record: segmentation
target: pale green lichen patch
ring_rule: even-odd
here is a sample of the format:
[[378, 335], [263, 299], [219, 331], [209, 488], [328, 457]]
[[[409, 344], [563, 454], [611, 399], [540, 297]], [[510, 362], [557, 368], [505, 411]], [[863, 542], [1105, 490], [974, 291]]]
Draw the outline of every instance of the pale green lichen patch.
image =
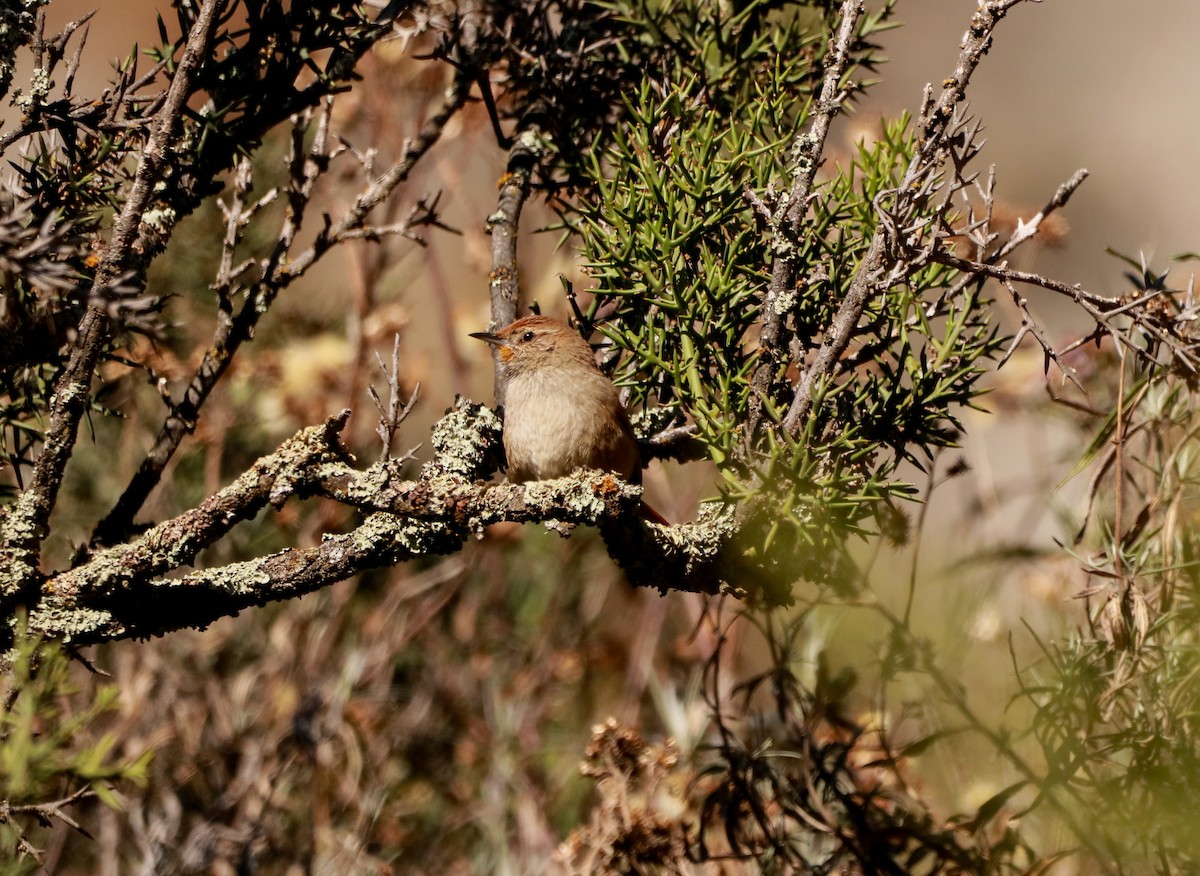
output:
[[327, 462], [316, 467], [313, 473], [313, 478], [317, 483], [335, 484], [335, 493], [339, 500], [361, 507], [371, 507], [382, 493], [395, 489], [395, 484], [400, 480], [398, 467], [393, 460], [379, 461], [363, 471], [357, 471], [340, 462]]
[[257, 597], [265, 597], [270, 591], [275, 580], [266, 564], [273, 558], [267, 557], [210, 570], [176, 579], [161, 580], [158, 585], [168, 590], [201, 586], [208, 590], [220, 592], [236, 598]]
[[[354, 571], [370, 567], [400, 563], [416, 557], [446, 554], [452, 552], [462, 545], [464, 534], [448, 523], [415, 519], [387, 513], [377, 513], [369, 516], [359, 528], [345, 537], [344, 549], [352, 556]], [[344, 546], [325, 544], [326, 556], [332, 556], [331, 550], [340, 551]]]
[[3, 543], [6, 547], [0, 554], [0, 595], [10, 597], [20, 593], [37, 574], [37, 553], [23, 546], [37, 543], [38, 535], [38, 527], [18, 508], [8, 516], [3, 529]]
[[631, 413], [630, 418], [631, 425], [640, 442], [646, 440], [683, 420], [678, 406], [668, 405], [661, 405], [644, 409]]
[[81, 639], [90, 641], [119, 637], [124, 631], [123, 626], [114, 620], [113, 616], [108, 611], [85, 608], [68, 608], [53, 602], [45, 601], [30, 613], [29, 626], [30, 632], [65, 642]]
[[429, 478], [442, 474], [456, 474], [468, 480], [484, 477], [490, 473], [493, 454], [499, 443], [502, 425], [498, 416], [488, 408], [459, 396], [454, 405], [433, 428], [431, 441], [436, 453], [435, 460], [424, 467], [423, 476]]
[[[436, 522], [419, 522], [408, 520], [401, 520], [394, 536], [394, 541], [412, 557], [441, 553], [446, 550], [446, 540], [451, 537], [451, 532], [445, 524]], [[451, 544], [456, 545], [461, 542], [459, 538], [452, 537]]]
[[717, 505], [703, 507], [697, 521], [685, 524], [662, 526], [650, 524], [632, 525], [624, 522], [602, 527], [602, 533], [610, 553], [624, 569], [633, 584], [654, 586], [664, 593], [671, 589], [711, 593], [719, 592], [723, 585], [721, 574], [723, 554], [737, 530], [732, 511]]
[[362, 524], [346, 537], [349, 541], [348, 549], [361, 553], [366, 553], [380, 545], [396, 539], [398, 530], [404, 522], [401, 518], [382, 513], [377, 513], [369, 516]]
[[0, 5], [0, 96], [6, 93], [16, 68], [15, 57], [18, 48], [26, 44], [36, 28], [37, 10], [50, 0], [22, 0], [21, 4], [10, 2]]
[[581, 470], [568, 477], [529, 483], [525, 485], [524, 501], [528, 510], [536, 516], [565, 518], [573, 522], [596, 523], [617, 506], [636, 503], [642, 493], [640, 487], [626, 483], [613, 476]]
[[655, 540], [684, 559], [684, 572], [689, 573], [716, 560], [722, 548], [735, 532], [734, 517], [732, 511], [716, 504], [702, 505], [697, 521], [691, 523], [668, 526], [657, 526], [653, 528]]

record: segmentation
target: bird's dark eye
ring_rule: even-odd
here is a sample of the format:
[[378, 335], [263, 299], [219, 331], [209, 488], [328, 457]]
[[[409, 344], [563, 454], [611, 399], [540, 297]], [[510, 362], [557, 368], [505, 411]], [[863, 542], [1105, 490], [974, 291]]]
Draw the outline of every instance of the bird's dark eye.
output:
[[529, 342], [533, 340], [535, 336], [535, 332], [531, 331], [526, 331], [521, 337], [522, 342]]

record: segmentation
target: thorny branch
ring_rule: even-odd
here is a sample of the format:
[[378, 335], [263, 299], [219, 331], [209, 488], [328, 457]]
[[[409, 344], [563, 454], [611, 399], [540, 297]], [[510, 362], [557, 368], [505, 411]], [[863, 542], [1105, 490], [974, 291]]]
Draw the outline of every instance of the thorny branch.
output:
[[[71, 107], [73, 82], [88, 32], [87, 24], [95, 14], [94, 10], [66, 24], [61, 32], [47, 44], [40, 35], [36, 41], [46, 53], [46, 58], [35, 58], [35, 68], [44, 69], [48, 78], [53, 76], [64, 55], [65, 49], [71, 37], [82, 28], [82, 32], [68, 65], [63, 90], [63, 103], [70, 107], [67, 116], [72, 122], [95, 124], [99, 130], [111, 130], [116, 118], [97, 119], [98, 109], [95, 102], [89, 99]], [[35, 99], [30, 104], [30, 111], [0, 136], [0, 154], [15, 143], [49, 126], [47, 115]], [[138, 120], [139, 127], [149, 124], [165, 96], [165, 92], [158, 96], [156, 106], [147, 101], [147, 116]], [[165, 65], [165, 61], [154, 66], [151, 77], [142, 83], [142, 88], [155, 78]], [[123, 94], [118, 88], [112, 111], [121, 105]], [[123, 73], [121, 82], [132, 82], [130, 69]], [[44, 20], [40, 20], [39, 27], [44, 26]], [[102, 102], [108, 104], [107, 94]]]
[[794, 243], [799, 237], [815, 175], [820, 165], [830, 125], [850, 92], [843, 82], [858, 24], [864, 12], [863, 0], [843, 0], [840, 25], [826, 57], [823, 82], [807, 131], [798, 136], [793, 146], [794, 181], [791, 189], [769, 215], [773, 241], [774, 260], [770, 280], [762, 306], [762, 323], [760, 335], [760, 357], [752, 379], [753, 389], [749, 404], [749, 417], [745, 433], [746, 441], [753, 441], [761, 421], [763, 399], [769, 396], [788, 345], [786, 326], [786, 296], [796, 282], [796, 265], [793, 253]]
[[[975, 222], [969, 224], [977, 226], [968, 236], [979, 252], [978, 261], [987, 264], [996, 264], [1025, 242], [1034, 238], [1041, 229], [1047, 218], [1063, 208], [1077, 189], [1089, 176], [1088, 170], [1081, 168], [1059, 187], [1049, 201], [1029, 221], [1019, 219], [1008, 240], [998, 248], [992, 249], [996, 236], [990, 232], [991, 210], [994, 200], [994, 167], [985, 186], [979, 187], [986, 213], [982, 224]], [[967, 286], [982, 279], [978, 274], [966, 272], [948, 288], [942, 298], [953, 299], [963, 292]], [[971, 210], [971, 219], [975, 215]]]
[[[952, 147], [947, 134], [962, 125], [955, 108], [963, 101], [972, 74], [990, 46], [995, 28], [1008, 11], [1023, 0], [990, 0], [979, 7], [964, 38], [956, 67], [935, 102], [931, 91], [927, 89], [924, 106], [917, 123], [921, 137], [917, 151], [905, 173], [891, 210], [893, 216], [903, 217], [915, 211], [919, 199], [930, 196], [942, 161]], [[896, 273], [903, 251], [901, 230], [883, 216], [848, 290], [818, 351], [793, 385], [793, 397], [783, 421], [784, 428], [791, 435], [798, 435], [810, 413], [819, 389], [830, 377], [848, 346], [868, 302], [902, 277]], [[911, 262], [904, 272], [920, 265], [916, 262]]]
[[[1037, 286], [1070, 298], [1078, 305], [1121, 346], [1130, 350], [1138, 357], [1153, 361], [1153, 354], [1131, 334], [1128, 329], [1114, 321], [1117, 316], [1131, 317], [1136, 327], [1172, 353], [1173, 359], [1192, 372], [1200, 371], [1200, 336], [1196, 336], [1197, 313], [1186, 311], [1173, 315], [1154, 304], [1166, 293], [1152, 292], [1125, 297], [1110, 298], [1088, 292], [1079, 286], [1060, 282], [1035, 273], [1011, 269], [1005, 266], [973, 261], [939, 251], [931, 254], [931, 260], [974, 275], [994, 278], [1010, 286], [1015, 283]], [[1092, 334], [1081, 342], [1092, 340]], [[1068, 351], [1059, 351], [1058, 357]]]
[[1043, 351], [1047, 371], [1050, 362], [1054, 362], [1064, 376], [1080, 389], [1084, 389], [1075, 375], [1074, 369], [1064, 363], [1040, 325], [1029, 310], [1027, 300], [1020, 294], [1012, 283], [1007, 281], [1003, 283], [1021, 316], [1021, 324], [1009, 344], [1008, 348], [998, 362], [997, 367], [1002, 367], [1019, 347], [1027, 335], [1032, 335]]
[[41, 865], [43, 860], [37, 849], [25, 838], [24, 834], [14, 823], [14, 818], [26, 816], [31, 816], [42, 824], [48, 824], [57, 819], [76, 831], [88, 835], [86, 830], [71, 816], [66, 812], [66, 808], [78, 802], [94, 797], [95, 793], [90, 787], [84, 786], [65, 797], [57, 800], [32, 804], [12, 805], [6, 800], [0, 800], [0, 825], [8, 825], [15, 831], [17, 850], [24, 855], [29, 855]]

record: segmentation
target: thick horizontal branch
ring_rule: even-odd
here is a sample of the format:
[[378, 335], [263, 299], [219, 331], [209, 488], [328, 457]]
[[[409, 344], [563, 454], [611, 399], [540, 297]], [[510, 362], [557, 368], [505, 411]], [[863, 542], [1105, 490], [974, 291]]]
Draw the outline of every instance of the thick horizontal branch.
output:
[[594, 525], [606, 517], [621, 516], [637, 509], [642, 491], [609, 474], [593, 477], [588, 474], [524, 484], [490, 484], [468, 483], [453, 475], [390, 484], [390, 467], [377, 466], [364, 472], [349, 470], [341, 465], [326, 466], [316, 488], [319, 494], [364, 511], [385, 512], [414, 520], [448, 522], [468, 533], [481, 533], [486, 526], [502, 522], [530, 523], [556, 519], [564, 522]]
[[253, 560], [191, 573], [180, 578], [126, 581], [120, 590], [107, 594], [91, 594], [88, 599], [70, 608], [48, 598], [30, 617], [30, 629], [42, 635], [81, 644], [131, 637], [147, 637], [185, 628], [203, 628], [222, 617], [235, 615], [244, 609], [305, 594], [368, 569], [389, 565], [418, 556], [446, 553], [458, 547], [462, 539], [452, 539], [438, 524], [412, 523], [393, 515], [375, 514], [351, 533], [328, 536], [317, 547], [289, 549]]
[[52, 579], [50, 589], [59, 601], [69, 604], [90, 593], [110, 591], [128, 581], [156, 576], [193, 562], [200, 551], [216, 542], [242, 520], [250, 519], [269, 504], [280, 506], [297, 489], [309, 486], [319, 465], [348, 459], [337, 437], [351, 413], [347, 409], [322, 425], [304, 429], [273, 453], [259, 460], [233, 483], [207, 499], [198, 507], [152, 528], [135, 541], [98, 552], [87, 562]]
[[[581, 471], [570, 477], [524, 484], [488, 483], [479, 479], [493, 470], [500, 423], [489, 409], [461, 399], [436, 426], [431, 440], [437, 454], [416, 479], [401, 479], [397, 460], [383, 460], [364, 470], [354, 469], [337, 439], [347, 414], [302, 431], [199, 507], [154, 527], [133, 543], [104, 550], [84, 564], [48, 579], [30, 619], [31, 629], [44, 636], [85, 644], [120, 638], [157, 635], [187, 627], [201, 627], [246, 608], [301, 595], [369, 569], [392, 565], [416, 557], [450, 553], [494, 523], [559, 521], [600, 527], [610, 552], [636, 585], [716, 593], [720, 588], [720, 558], [733, 533], [730, 518], [712, 512], [693, 525], [655, 526], [640, 518], [641, 488], [604, 472]], [[237, 523], [270, 504], [278, 507], [290, 497], [323, 496], [365, 514], [363, 522], [350, 532], [326, 535], [318, 546], [291, 549], [214, 569], [188, 570], [201, 549], [220, 539]]]

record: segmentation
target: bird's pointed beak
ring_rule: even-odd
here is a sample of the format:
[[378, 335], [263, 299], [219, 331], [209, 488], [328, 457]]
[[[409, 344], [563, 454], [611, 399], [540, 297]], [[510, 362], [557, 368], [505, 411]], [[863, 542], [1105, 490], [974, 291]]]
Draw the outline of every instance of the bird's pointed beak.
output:
[[478, 339], [493, 346], [500, 347], [504, 347], [509, 345], [509, 341], [495, 334], [488, 332], [477, 332], [475, 333], [470, 333], [470, 337]]

